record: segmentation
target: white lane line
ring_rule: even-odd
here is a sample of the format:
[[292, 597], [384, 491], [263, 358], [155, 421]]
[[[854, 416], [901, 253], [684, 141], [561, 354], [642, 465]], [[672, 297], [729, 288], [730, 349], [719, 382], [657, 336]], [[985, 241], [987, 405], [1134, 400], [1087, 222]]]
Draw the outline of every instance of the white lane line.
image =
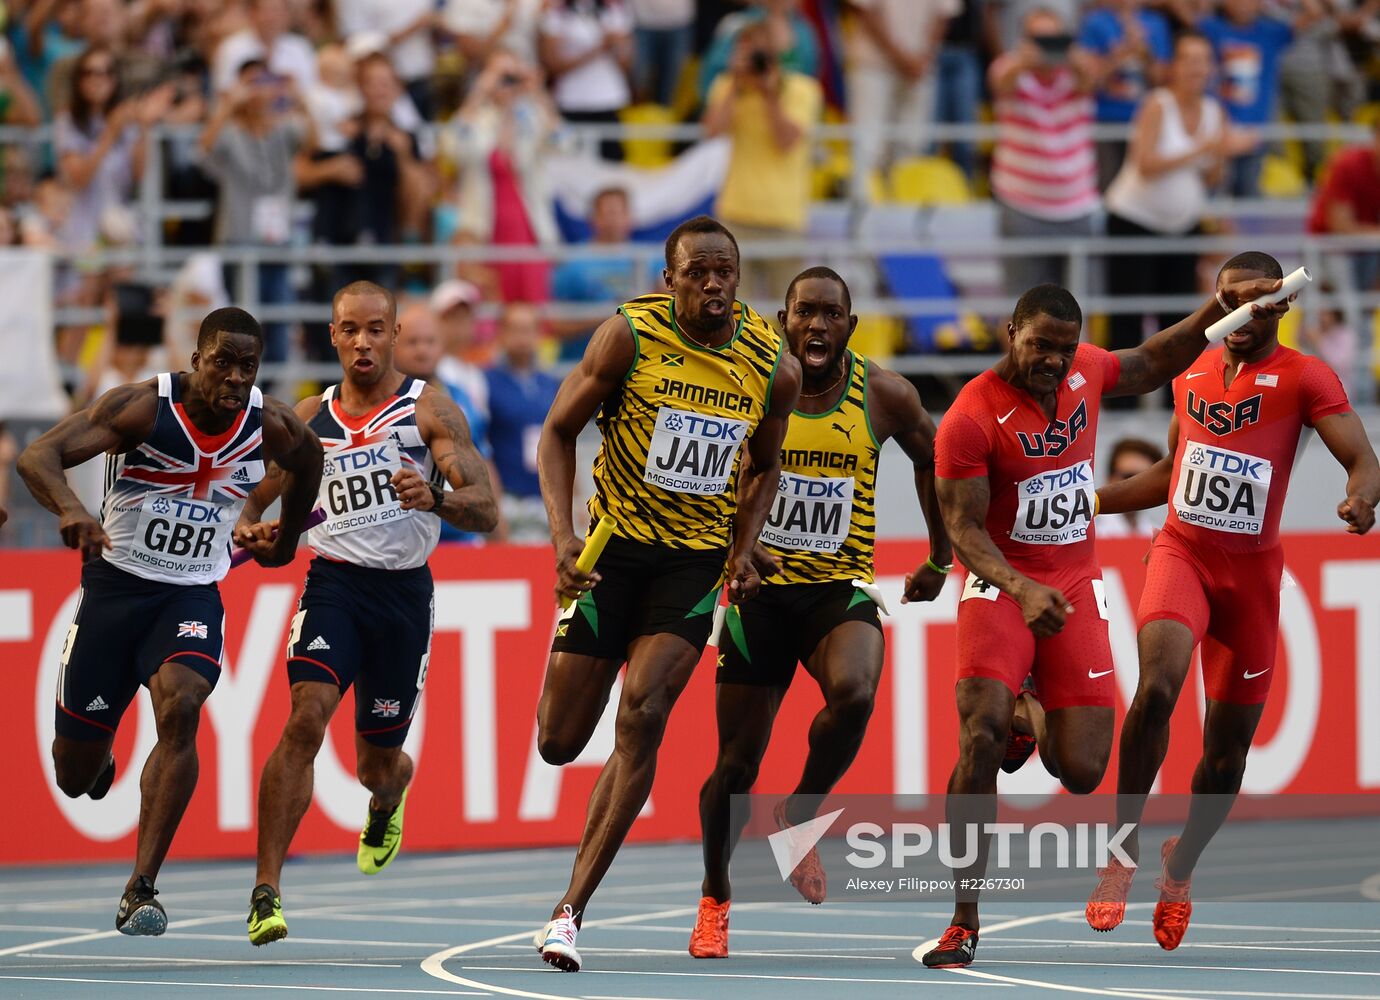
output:
[[164, 986], [211, 988], [285, 990], [336, 992], [359, 994], [363, 993], [445, 995], [489, 995], [488, 993], [460, 990], [426, 990], [420, 989], [347, 987], [271, 984], [257, 984], [214, 982], [188, 982], [153, 980], [107, 979], [43, 976], [0, 975], [0, 979], [33, 982], [58, 982], [90, 984]]
[[[873, 978], [838, 976], [788, 975], [737, 973], [720, 973], [693, 971], [641, 970], [593, 970], [583, 969], [577, 974], [583, 976], [650, 976], [680, 978], [710, 979], [759, 980], [782, 983], [803, 982], [830, 982], [852, 984], [885, 984], [895, 986], [921, 987], [925, 985], [923, 980], [912, 978]], [[468, 971], [525, 971], [506, 966], [464, 966]], [[951, 981], [946, 986], [982, 985], [977, 983], [965, 983], [961, 981]], [[490, 986], [496, 992], [514, 992]], [[1160, 1000], [1147, 995], [1142, 1000]], [[529, 996], [543, 997], [543, 994], [522, 994]]]
[[401, 963], [387, 963], [347, 962], [324, 959], [199, 958], [81, 954], [44, 952], [32, 954], [18, 953], [17, 958], [66, 959], [84, 961], [139, 963], [205, 965], [229, 965], [322, 966], [356, 968], [403, 968]]
[[[1080, 994], [1120, 998], [1129, 998], [1129, 1000], [1164, 1000], [1161, 994], [1143, 992], [1132, 990], [1116, 990], [1107, 988], [1077, 986], [999, 975], [968, 968], [949, 970], [986, 983], [1029, 987], [1039, 989]], [[1185, 1000], [1199, 1000], [1201, 999], [1185, 993]]]
[[[1370, 930], [1369, 928], [1345, 927], [1319, 927], [1314, 925], [1293, 927], [1282, 927], [1278, 925], [1261, 925], [1210, 923], [1194, 920], [1191, 925], [1195, 930], [1202, 929], [1225, 930], [1270, 931], [1281, 933], [1309, 933], [1332, 934], [1362, 932]], [[1153, 921], [1127, 918], [1121, 926], [1138, 925], [1148, 927], [1153, 926]], [[1066, 918], [1063, 922], [1083, 923], [1081, 911], [1078, 918]], [[1376, 933], [1380, 935], [1380, 928], [1376, 928]]]
[[[111, 930], [75, 935], [18, 945], [0, 949], [0, 957], [10, 955], [96, 940], [111, 938], [121, 935], [118, 930]], [[175, 926], [177, 930], [186, 927], [233, 921], [240, 921], [244, 919], [238, 914], [222, 914], [189, 920], [179, 920]]]
[[[1295, 1000], [1380, 1000], [1380, 994], [1327, 994], [1272, 992], [1232, 990], [1210, 990], [1197, 992], [1205, 992], [1213, 996], [1235, 996], [1248, 997], [1291, 998]], [[1181, 990], [1150, 987], [1139, 987], [1143, 990], [1168, 996], [1176, 996], [1186, 991]]]
[[76, 934], [77, 933], [96, 933], [96, 928], [53, 925], [15, 924], [0, 924], [0, 931], [35, 932]]
[[[282, 942], [275, 942], [275, 944], [285, 943], [290, 946], [315, 944], [408, 949], [442, 947], [446, 943], [338, 938], [316, 938], [291, 935]], [[184, 934], [171, 929], [167, 935], [170, 940], [243, 941], [247, 943], [247, 934], [212, 934], [206, 933]]]
[[1066, 967], [1072, 964], [1085, 968], [1127, 968], [1152, 969], [1161, 972], [1172, 972], [1228, 971], [1279, 974], [1380, 977], [1380, 971], [1335, 970], [1311, 968], [1247, 967], [1204, 965], [1176, 965], [1160, 963], [1144, 963], [1081, 961], [1074, 963], [1066, 961], [1002, 959], [984, 961], [984, 964], [1017, 965], [1049, 965]]

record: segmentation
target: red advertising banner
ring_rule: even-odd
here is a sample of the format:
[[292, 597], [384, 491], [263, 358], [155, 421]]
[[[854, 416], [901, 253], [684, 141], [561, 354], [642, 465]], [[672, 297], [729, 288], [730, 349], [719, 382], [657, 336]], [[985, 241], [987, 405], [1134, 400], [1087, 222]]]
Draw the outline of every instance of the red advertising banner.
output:
[[[613, 741], [613, 704], [582, 756], [562, 769], [544, 764], [536, 750], [535, 710], [555, 618], [552, 559], [546, 548], [444, 548], [431, 559], [436, 582], [436, 630], [426, 693], [407, 744], [418, 765], [406, 819], [408, 847], [435, 850], [574, 843], [579, 837], [588, 794]], [[1288, 536], [1277, 674], [1245, 779], [1245, 791], [1339, 793], [1380, 790], [1380, 537]], [[139, 806], [138, 772], [155, 736], [147, 695], [141, 692], [123, 719], [115, 745], [120, 773], [103, 801], [65, 798], [55, 786], [49, 751], [60, 653], [76, 600], [79, 566], [74, 552], [0, 552], [0, 655], [12, 714], [0, 737], [12, 801], [24, 802], [28, 835], [7, 846], [7, 863], [129, 858]], [[199, 737], [201, 780], [173, 847], [172, 858], [246, 857], [254, 854], [256, 781], [288, 715], [284, 648], [307, 559], [275, 572], [248, 565], [221, 584], [228, 616], [225, 670], [203, 713]], [[957, 750], [953, 674], [958, 573], [934, 604], [899, 606], [902, 576], [925, 557], [923, 544], [895, 542], [878, 549], [878, 576], [893, 613], [886, 622], [888, 662], [866, 741], [839, 792], [942, 795]], [[633, 829], [636, 840], [697, 839], [696, 792], [715, 759], [712, 650], [708, 651], [671, 718], [650, 803]], [[293, 847], [296, 853], [353, 850], [369, 796], [354, 780], [352, 707], [346, 699], [316, 763], [314, 801]], [[1122, 716], [1135, 688], [1137, 673], [1134, 615], [1144, 577], [1145, 540], [1118, 539], [1101, 542]], [[802, 670], [781, 711], [757, 789], [781, 793], [793, 787], [804, 759], [808, 724], [822, 702], [817, 688]], [[1177, 711], [1160, 791], [1185, 792], [1201, 747], [1202, 692], [1194, 672]], [[1002, 776], [1002, 791], [1054, 794], [1057, 785], [1036, 762], [1013, 776]], [[1114, 790], [1115, 756], [1101, 790]]]

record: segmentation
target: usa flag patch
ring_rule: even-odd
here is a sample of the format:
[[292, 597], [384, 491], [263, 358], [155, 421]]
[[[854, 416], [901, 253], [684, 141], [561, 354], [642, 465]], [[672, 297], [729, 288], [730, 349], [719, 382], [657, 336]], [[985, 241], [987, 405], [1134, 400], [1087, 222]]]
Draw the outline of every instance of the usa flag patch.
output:
[[1255, 383], [1258, 386], [1276, 387], [1278, 384], [1278, 374], [1267, 374], [1263, 373], [1256, 376]]
[[400, 700], [396, 699], [389, 699], [375, 698], [372, 714], [385, 718], [397, 717], [400, 713]]
[[185, 621], [180, 623], [179, 622], [177, 635], [180, 638], [191, 638], [204, 639], [208, 638], [208, 628], [207, 624], [199, 621]]
[[1070, 390], [1076, 390], [1082, 387], [1086, 382], [1085, 376], [1080, 372], [1076, 372], [1068, 378], [1068, 386]]

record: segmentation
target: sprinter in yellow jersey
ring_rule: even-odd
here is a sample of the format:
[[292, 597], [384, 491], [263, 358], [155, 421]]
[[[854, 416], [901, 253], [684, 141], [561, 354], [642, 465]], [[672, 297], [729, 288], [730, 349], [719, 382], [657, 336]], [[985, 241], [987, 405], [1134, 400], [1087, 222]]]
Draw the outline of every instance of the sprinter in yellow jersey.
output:
[[[844, 774], [861, 744], [883, 666], [884, 644], [876, 601], [860, 586], [873, 584], [874, 506], [878, 456], [883, 442], [893, 437], [914, 464], [916, 487], [929, 532], [930, 556], [907, 580], [903, 601], [931, 601], [941, 592], [952, 556], [935, 493], [933, 454], [935, 428], [911, 383], [847, 349], [856, 322], [846, 282], [828, 267], [812, 267], [792, 280], [780, 318], [791, 350], [802, 366], [803, 388], [784, 443], [778, 495], [761, 536], [759, 566], [765, 579], [760, 596], [750, 604], [730, 607], [719, 642], [717, 705], [719, 744], [716, 766], [699, 795], [706, 877], [689, 951], [697, 958], [726, 958], [730, 891], [728, 868], [731, 849], [742, 829], [730, 822], [729, 797], [751, 789], [780, 705], [799, 662], [818, 683], [826, 701], [810, 726], [808, 755], [796, 790], [776, 808], [776, 822], [783, 827], [812, 819], [815, 807]], [[812, 850], [789, 877], [792, 884], [813, 904], [824, 901], [827, 882], [817, 854]]]
[[[736, 299], [740, 254], [731, 232], [710, 217], [697, 217], [679, 226], [667, 240], [665, 281], [671, 293], [634, 299], [598, 328], [579, 366], [563, 381], [539, 442], [539, 473], [556, 552], [558, 595], [577, 599], [559, 621], [538, 710], [540, 754], [552, 765], [570, 763], [594, 732], [622, 663], [628, 663], [616, 724], [615, 746], [593, 792], [569, 887], [535, 942], [545, 961], [567, 972], [581, 967], [575, 939], [583, 912], [649, 794], [665, 722], [705, 646], [725, 574], [733, 604], [754, 597], [760, 584], [752, 552], [777, 491], [782, 441], [800, 390], [800, 365], [762, 317]], [[583, 545], [573, 526], [572, 499], [577, 437], [597, 411], [603, 440], [594, 468], [596, 490], [588, 509], [594, 520], [609, 514], [618, 522], [614, 535], [589, 575], [575, 565]]]

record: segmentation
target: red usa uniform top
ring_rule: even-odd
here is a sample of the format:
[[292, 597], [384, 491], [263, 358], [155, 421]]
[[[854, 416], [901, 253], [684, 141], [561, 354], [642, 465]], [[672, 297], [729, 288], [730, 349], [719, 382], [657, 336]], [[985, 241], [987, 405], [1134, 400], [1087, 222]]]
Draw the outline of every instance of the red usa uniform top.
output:
[[1263, 361], [1242, 365], [1229, 387], [1225, 387], [1224, 347], [1206, 352], [1173, 383], [1178, 435], [1171, 480], [1169, 514], [1165, 525], [1191, 544], [1207, 543], [1229, 551], [1250, 551], [1278, 544], [1280, 517], [1302, 429], [1329, 415], [1351, 409], [1338, 377], [1322, 362], [1281, 345]]
[[1101, 395], [1115, 385], [1120, 375], [1120, 361], [1114, 354], [1089, 344], [1079, 345], [1068, 375], [1058, 389], [1054, 422], [1049, 421], [1033, 395], [1012, 386], [989, 369], [968, 383], [942, 419], [936, 441], [936, 473], [944, 479], [989, 478], [990, 500], [985, 527], [998, 549], [1018, 572], [1043, 582], [1076, 581], [1097, 572], [1092, 529], [1094, 492], [1093, 461]]

